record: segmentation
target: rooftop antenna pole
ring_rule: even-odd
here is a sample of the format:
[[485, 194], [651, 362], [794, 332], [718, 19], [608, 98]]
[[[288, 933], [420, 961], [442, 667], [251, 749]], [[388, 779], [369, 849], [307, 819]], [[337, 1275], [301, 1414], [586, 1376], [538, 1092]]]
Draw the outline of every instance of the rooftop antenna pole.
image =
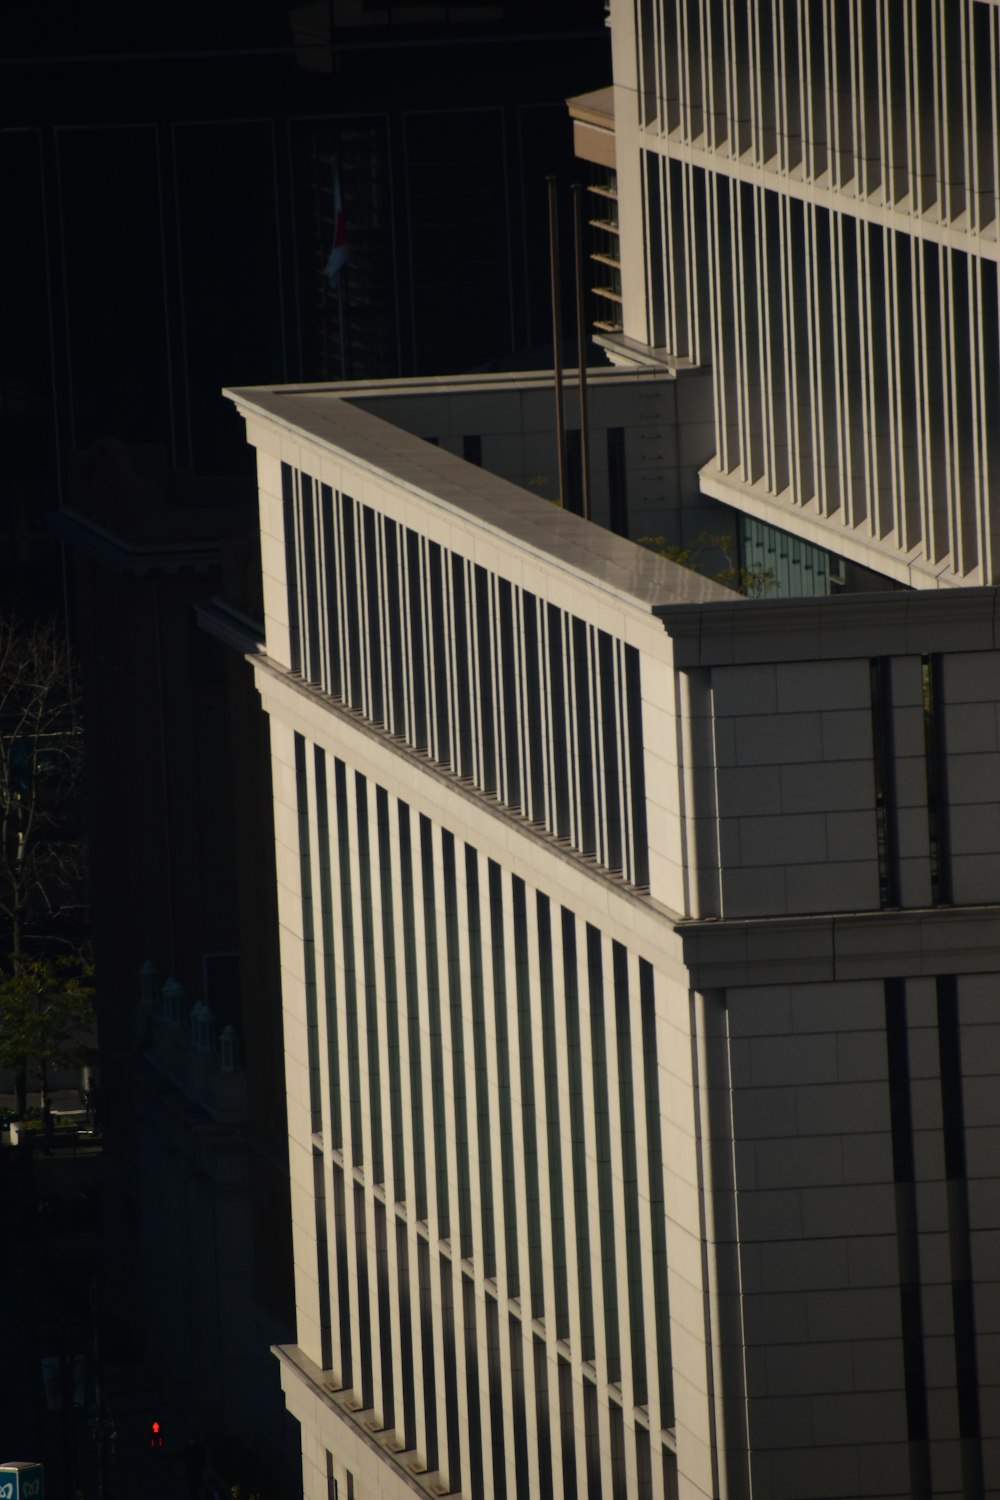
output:
[[553, 369], [556, 404], [556, 428], [558, 459], [558, 489], [560, 506], [565, 506], [565, 473], [566, 453], [563, 387], [560, 284], [558, 258], [558, 211], [556, 178], [550, 175], [547, 179], [548, 193], [550, 259], [553, 339]]
[[587, 336], [586, 332], [583, 277], [582, 202], [582, 190], [579, 182], [571, 186], [573, 203], [576, 297], [576, 322], [578, 357], [583, 517], [589, 521], [591, 517], [590, 475], [589, 458], [589, 428], [587, 398]]
[[[346, 344], [344, 307], [345, 277], [345, 268], [341, 267], [337, 277], [338, 329], [338, 338], [340, 349], [341, 381], [347, 381], [349, 377], [348, 362], [348, 353]], [[339, 158], [333, 157], [335, 233], [338, 209], [342, 212], [340, 183], [339, 178]]]

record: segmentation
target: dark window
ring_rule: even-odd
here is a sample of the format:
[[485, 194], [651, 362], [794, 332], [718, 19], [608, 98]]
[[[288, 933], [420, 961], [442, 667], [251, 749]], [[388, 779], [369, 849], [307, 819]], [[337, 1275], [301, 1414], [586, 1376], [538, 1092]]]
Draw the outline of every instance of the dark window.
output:
[[496, 749], [492, 689], [494, 665], [491, 622], [489, 576], [484, 568], [477, 565], [475, 571], [476, 614], [477, 626], [477, 654], [479, 681], [479, 699], [480, 729], [482, 740], [482, 789], [487, 792], [497, 793]]
[[422, 588], [420, 536], [409, 528], [406, 533], [406, 562], [409, 597], [409, 643], [412, 672], [412, 698], [413, 742], [415, 749], [426, 750], [428, 745], [428, 732], [422, 609]]
[[385, 723], [386, 713], [383, 697], [382, 676], [383, 669], [381, 620], [382, 582], [380, 576], [378, 550], [378, 519], [371, 507], [365, 506], [362, 511], [365, 558], [365, 574], [367, 617], [365, 634], [370, 678], [370, 696], [369, 716], [375, 723]]
[[566, 493], [564, 497], [564, 507], [575, 514], [583, 516], [583, 508], [582, 440], [580, 429], [567, 429], [565, 436], [566, 440]]
[[352, 1138], [352, 1165], [359, 1165], [362, 1159], [361, 1087], [358, 1043], [357, 976], [353, 918], [353, 895], [351, 882], [350, 833], [345, 764], [337, 759], [335, 763], [335, 776], [339, 856], [339, 881], [341, 900], [341, 920], [347, 1053], [348, 1059], [349, 1102]]
[[353, 708], [361, 709], [363, 702], [363, 671], [359, 589], [358, 584], [358, 563], [355, 532], [355, 501], [346, 495], [341, 495], [343, 545], [341, 578], [344, 610], [346, 616], [348, 651], [345, 699]]
[[[374, 1400], [371, 1315], [369, 1284], [369, 1277], [375, 1261], [375, 1246], [368, 1244], [364, 1186], [355, 1182], [353, 1186], [354, 1204], [354, 1220], [357, 1278], [357, 1292], [362, 1403], [363, 1407], [370, 1407]], [[369, 1262], [369, 1250], [373, 1258]]]
[[535, 822], [545, 822], [547, 800], [544, 780], [543, 737], [544, 714], [539, 676], [538, 625], [538, 602], [533, 595], [525, 591], [522, 595], [523, 629], [523, 708], [526, 726], [528, 759], [525, 780], [524, 812]]
[[295, 734], [294, 746], [299, 844], [299, 870], [300, 874], [308, 1054], [311, 1129], [316, 1132], [322, 1128], [318, 1035], [313, 904], [310, 851], [310, 833], [305, 742], [301, 735]]
[[625, 451], [625, 428], [618, 427], [606, 429], [609, 494], [609, 522], [611, 531], [622, 536], [628, 536], [628, 508]]
[[333, 895], [326, 756], [321, 747], [314, 748], [317, 812], [317, 831], [320, 895], [320, 913], [324, 952], [324, 980], [330, 1097], [330, 1146], [341, 1150], [343, 1142], [341, 1111], [340, 1056], [336, 978]]
[[516, 876], [512, 883], [516, 996], [517, 1002], [519, 1069], [521, 1099], [526, 1209], [530, 1283], [530, 1312], [534, 1318], [545, 1314], [541, 1245], [541, 1207], [540, 1203], [532, 1042], [533, 1009], [532, 1004], [525, 884]]
[[576, 753], [579, 770], [580, 804], [580, 824], [578, 843], [583, 853], [596, 854], [593, 761], [595, 750], [592, 740], [590, 677], [588, 658], [588, 627], [583, 620], [573, 617], [571, 623], [574, 680], [576, 703]]
[[433, 829], [429, 818], [421, 814], [419, 823], [423, 888], [424, 929], [428, 1038], [430, 1053], [435, 1166], [436, 1170], [436, 1202], [439, 1234], [446, 1239], [451, 1233], [446, 1144], [445, 1086], [441, 1018], [441, 969], [437, 938], [436, 902], [434, 872]]
[[424, 1131], [424, 1107], [422, 1083], [420, 1015], [418, 998], [420, 985], [416, 941], [416, 927], [410, 815], [408, 805], [399, 803], [400, 882], [401, 887], [410, 1066], [411, 1118], [414, 1158], [413, 1208], [417, 1219], [423, 1221], [427, 1216], [426, 1161]]
[[518, 1252], [516, 1205], [514, 1186], [513, 1142], [507, 1002], [505, 972], [505, 941], [502, 896], [503, 875], [499, 865], [489, 861], [489, 887], [493, 968], [494, 1021], [495, 1026], [500, 1123], [500, 1138], [507, 1269], [509, 1294], [514, 1297], [520, 1296], [520, 1272]]
[[591, 1277], [592, 1259], [589, 1236], [585, 1127], [584, 1123], [585, 1099], [582, 1073], [580, 996], [577, 975], [576, 927], [573, 914], [564, 908], [561, 915], [563, 944], [567, 1045], [567, 1063], [569, 1084], [575, 1224], [581, 1333], [581, 1357], [586, 1360], [594, 1359], [595, 1342]]
[[385, 1181], [381, 1114], [382, 1092], [380, 1053], [378, 1035], [380, 1004], [379, 1000], [380, 978], [376, 970], [374, 931], [374, 910], [368, 811], [367, 780], [359, 773], [355, 773], [360, 908], [363, 950], [363, 978], [365, 1002], [364, 1021], [367, 1051], [367, 1083], [371, 1124], [371, 1144], [370, 1181], [381, 1184]]
[[317, 554], [312, 478], [305, 474], [301, 474], [300, 517], [305, 600], [306, 649], [303, 655], [303, 675], [309, 682], [318, 683], [321, 678], [318, 593]]
[[515, 657], [518, 641], [515, 637], [513, 589], [509, 581], [499, 578], [497, 584], [497, 589], [502, 676], [501, 682], [505, 737], [504, 745], [507, 777], [506, 795], [505, 800], [509, 806], [516, 809], [521, 805], [521, 782], [518, 731], [519, 710]]
[[454, 1146], [457, 1176], [460, 1222], [458, 1229], [461, 1257], [466, 1258], [473, 1254], [472, 1211], [467, 1116], [467, 1083], [459, 943], [458, 887], [454, 836], [444, 830], [441, 835], [447, 954], [448, 998], [450, 1019], [453, 1066], [452, 1086], [456, 1125]]
[[329, 486], [321, 485], [320, 524], [325, 562], [325, 588], [327, 603], [327, 617], [323, 623], [328, 645], [328, 679], [325, 685], [332, 695], [343, 696], [344, 688], [341, 673], [341, 659], [340, 620], [337, 602], [340, 598], [340, 589], [337, 571], [337, 557], [334, 527], [334, 494]]
[[289, 658], [291, 670], [297, 673], [301, 668], [301, 652], [299, 618], [299, 575], [296, 539], [295, 472], [289, 465], [283, 463], [281, 468], [283, 505], [283, 524], [289, 627]]
[[443, 551], [438, 543], [427, 543], [428, 566], [427, 573], [430, 613], [430, 628], [432, 659], [431, 678], [434, 695], [437, 738], [436, 760], [446, 765], [450, 762], [450, 706], [448, 700], [448, 684], [447, 655], [450, 642], [445, 626]]
[[413, 1323], [414, 1309], [411, 1302], [409, 1263], [409, 1250], [406, 1225], [398, 1219], [395, 1224], [400, 1326], [400, 1355], [402, 1370], [402, 1390], [400, 1394], [403, 1407], [403, 1431], [406, 1450], [414, 1448], [417, 1441], [416, 1430]]
[[454, 628], [452, 640], [456, 729], [457, 740], [453, 760], [454, 770], [464, 776], [471, 776], [473, 772], [470, 659], [470, 646], [466, 597], [466, 566], [464, 558], [451, 554], [452, 591]]
[[474, 1060], [476, 1083], [476, 1101], [483, 1245], [484, 1275], [492, 1278], [496, 1272], [495, 1233], [492, 1175], [492, 1149], [490, 1128], [487, 1048], [489, 1044], [485, 1005], [485, 985], [479, 887], [479, 861], [474, 849], [466, 845], [466, 883], [468, 902], [468, 916], [471, 1004], [473, 1020]]
[[388, 654], [388, 677], [389, 703], [386, 707], [386, 724], [394, 734], [403, 735], [405, 726], [405, 691], [406, 671], [403, 643], [403, 603], [399, 575], [399, 529], [393, 520], [383, 518], [385, 558], [384, 578], [385, 594], [385, 614], [388, 626], [387, 648]]
[[604, 982], [601, 933], [589, 924], [586, 930], [586, 939], [593, 1080], [593, 1105], [604, 1301], [604, 1331], [609, 1380], [616, 1382], [621, 1378], [620, 1340], [617, 1291], [618, 1286], [617, 1265], [620, 1252], [616, 1244], [613, 1207], [612, 1164], [609, 1105], [609, 1085], [605, 1028]]
[[[448, 1489], [453, 1492], [461, 1490], [462, 1484], [458, 1401], [459, 1349], [464, 1353], [464, 1336], [460, 1342], [456, 1335], [456, 1310], [454, 1306], [454, 1282], [451, 1265], [446, 1260], [439, 1260], [436, 1267], [439, 1278], [442, 1331], [442, 1354], [447, 1432], [448, 1478]], [[463, 1310], [461, 1306], [457, 1310], [460, 1318]]]
[[614, 664], [614, 640], [605, 632], [597, 632], [598, 659], [600, 668], [600, 708], [603, 746], [602, 751], [604, 779], [604, 812], [606, 847], [606, 864], [610, 870], [622, 870], [623, 862], [621, 809], [621, 781], [618, 751], [618, 728], [616, 708]]

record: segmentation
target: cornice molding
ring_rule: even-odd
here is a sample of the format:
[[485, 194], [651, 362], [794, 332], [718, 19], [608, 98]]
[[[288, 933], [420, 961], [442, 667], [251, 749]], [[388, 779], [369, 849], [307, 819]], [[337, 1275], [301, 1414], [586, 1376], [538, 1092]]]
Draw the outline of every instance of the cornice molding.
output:
[[681, 922], [677, 926], [694, 989], [699, 991], [770, 984], [811, 983], [1000, 972], [1000, 905], [828, 915], [751, 921]]
[[206, 543], [202, 541], [133, 542], [115, 534], [79, 513], [67, 509], [49, 514], [48, 523], [53, 532], [75, 547], [116, 571], [144, 575], [151, 572], [174, 573], [182, 571], [205, 572], [221, 566], [224, 542]]

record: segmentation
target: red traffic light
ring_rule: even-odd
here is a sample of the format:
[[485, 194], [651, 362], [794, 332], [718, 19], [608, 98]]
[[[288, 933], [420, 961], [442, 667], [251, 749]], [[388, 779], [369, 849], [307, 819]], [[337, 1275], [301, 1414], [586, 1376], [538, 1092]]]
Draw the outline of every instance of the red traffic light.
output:
[[151, 1449], [162, 1448], [163, 1442], [160, 1420], [153, 1419], [150, 1425], [150, 1434], [149, 1445]]

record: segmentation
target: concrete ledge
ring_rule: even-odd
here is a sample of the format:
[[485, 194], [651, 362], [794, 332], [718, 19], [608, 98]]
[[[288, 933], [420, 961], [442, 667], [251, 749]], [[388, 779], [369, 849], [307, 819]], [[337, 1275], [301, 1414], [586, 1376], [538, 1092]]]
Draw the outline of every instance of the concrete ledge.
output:
[[1000, 643], [1000, 591], [994, 586], [914, 592], [887, 592], [787, 599], [731, 600], [706, 603], [695, 609], [682, 604], [655, 605], [653, 611], [673, 640], [675, 665], [684, 669], [765, 662], [818, 661], [882, 655], [920, 655], [944, 652], [995, 651]]
[[1000, 904], [977, 907], [958, 907], [735, 922], [680, 922], [676, 929], [682, 940], [693, 987], [699, 991], [767, 984], [806, 983], [1000, 972]]
[[[350, 1449], [366, 1451], [381, 1467], [389, 1469], [397, 1492], [438, 1498], [446, 1493], [436, 1474], [414, 1473], [403, 1463], [401, 1454], [394, 1446], [394, 1436], [391, 1430], [370, 1427], [365, 1420], [365, 1413], [352, 1407], [352, 1393], [337, 1389], [330, 1372], [324, 1372], [295, 1345], [276, 1345], [271, 1348], [281, 1367], [281, 1382], [289, 1411], [315, 1436], [317, 1424], [315, 1420], [317, 1405], [342, 1427]], [[383, 1498], [393, 1493], [382, 1481], [378, 1492]], [[353, 1456], [349, 1468], [358, 1469], [357, 1459]]]

